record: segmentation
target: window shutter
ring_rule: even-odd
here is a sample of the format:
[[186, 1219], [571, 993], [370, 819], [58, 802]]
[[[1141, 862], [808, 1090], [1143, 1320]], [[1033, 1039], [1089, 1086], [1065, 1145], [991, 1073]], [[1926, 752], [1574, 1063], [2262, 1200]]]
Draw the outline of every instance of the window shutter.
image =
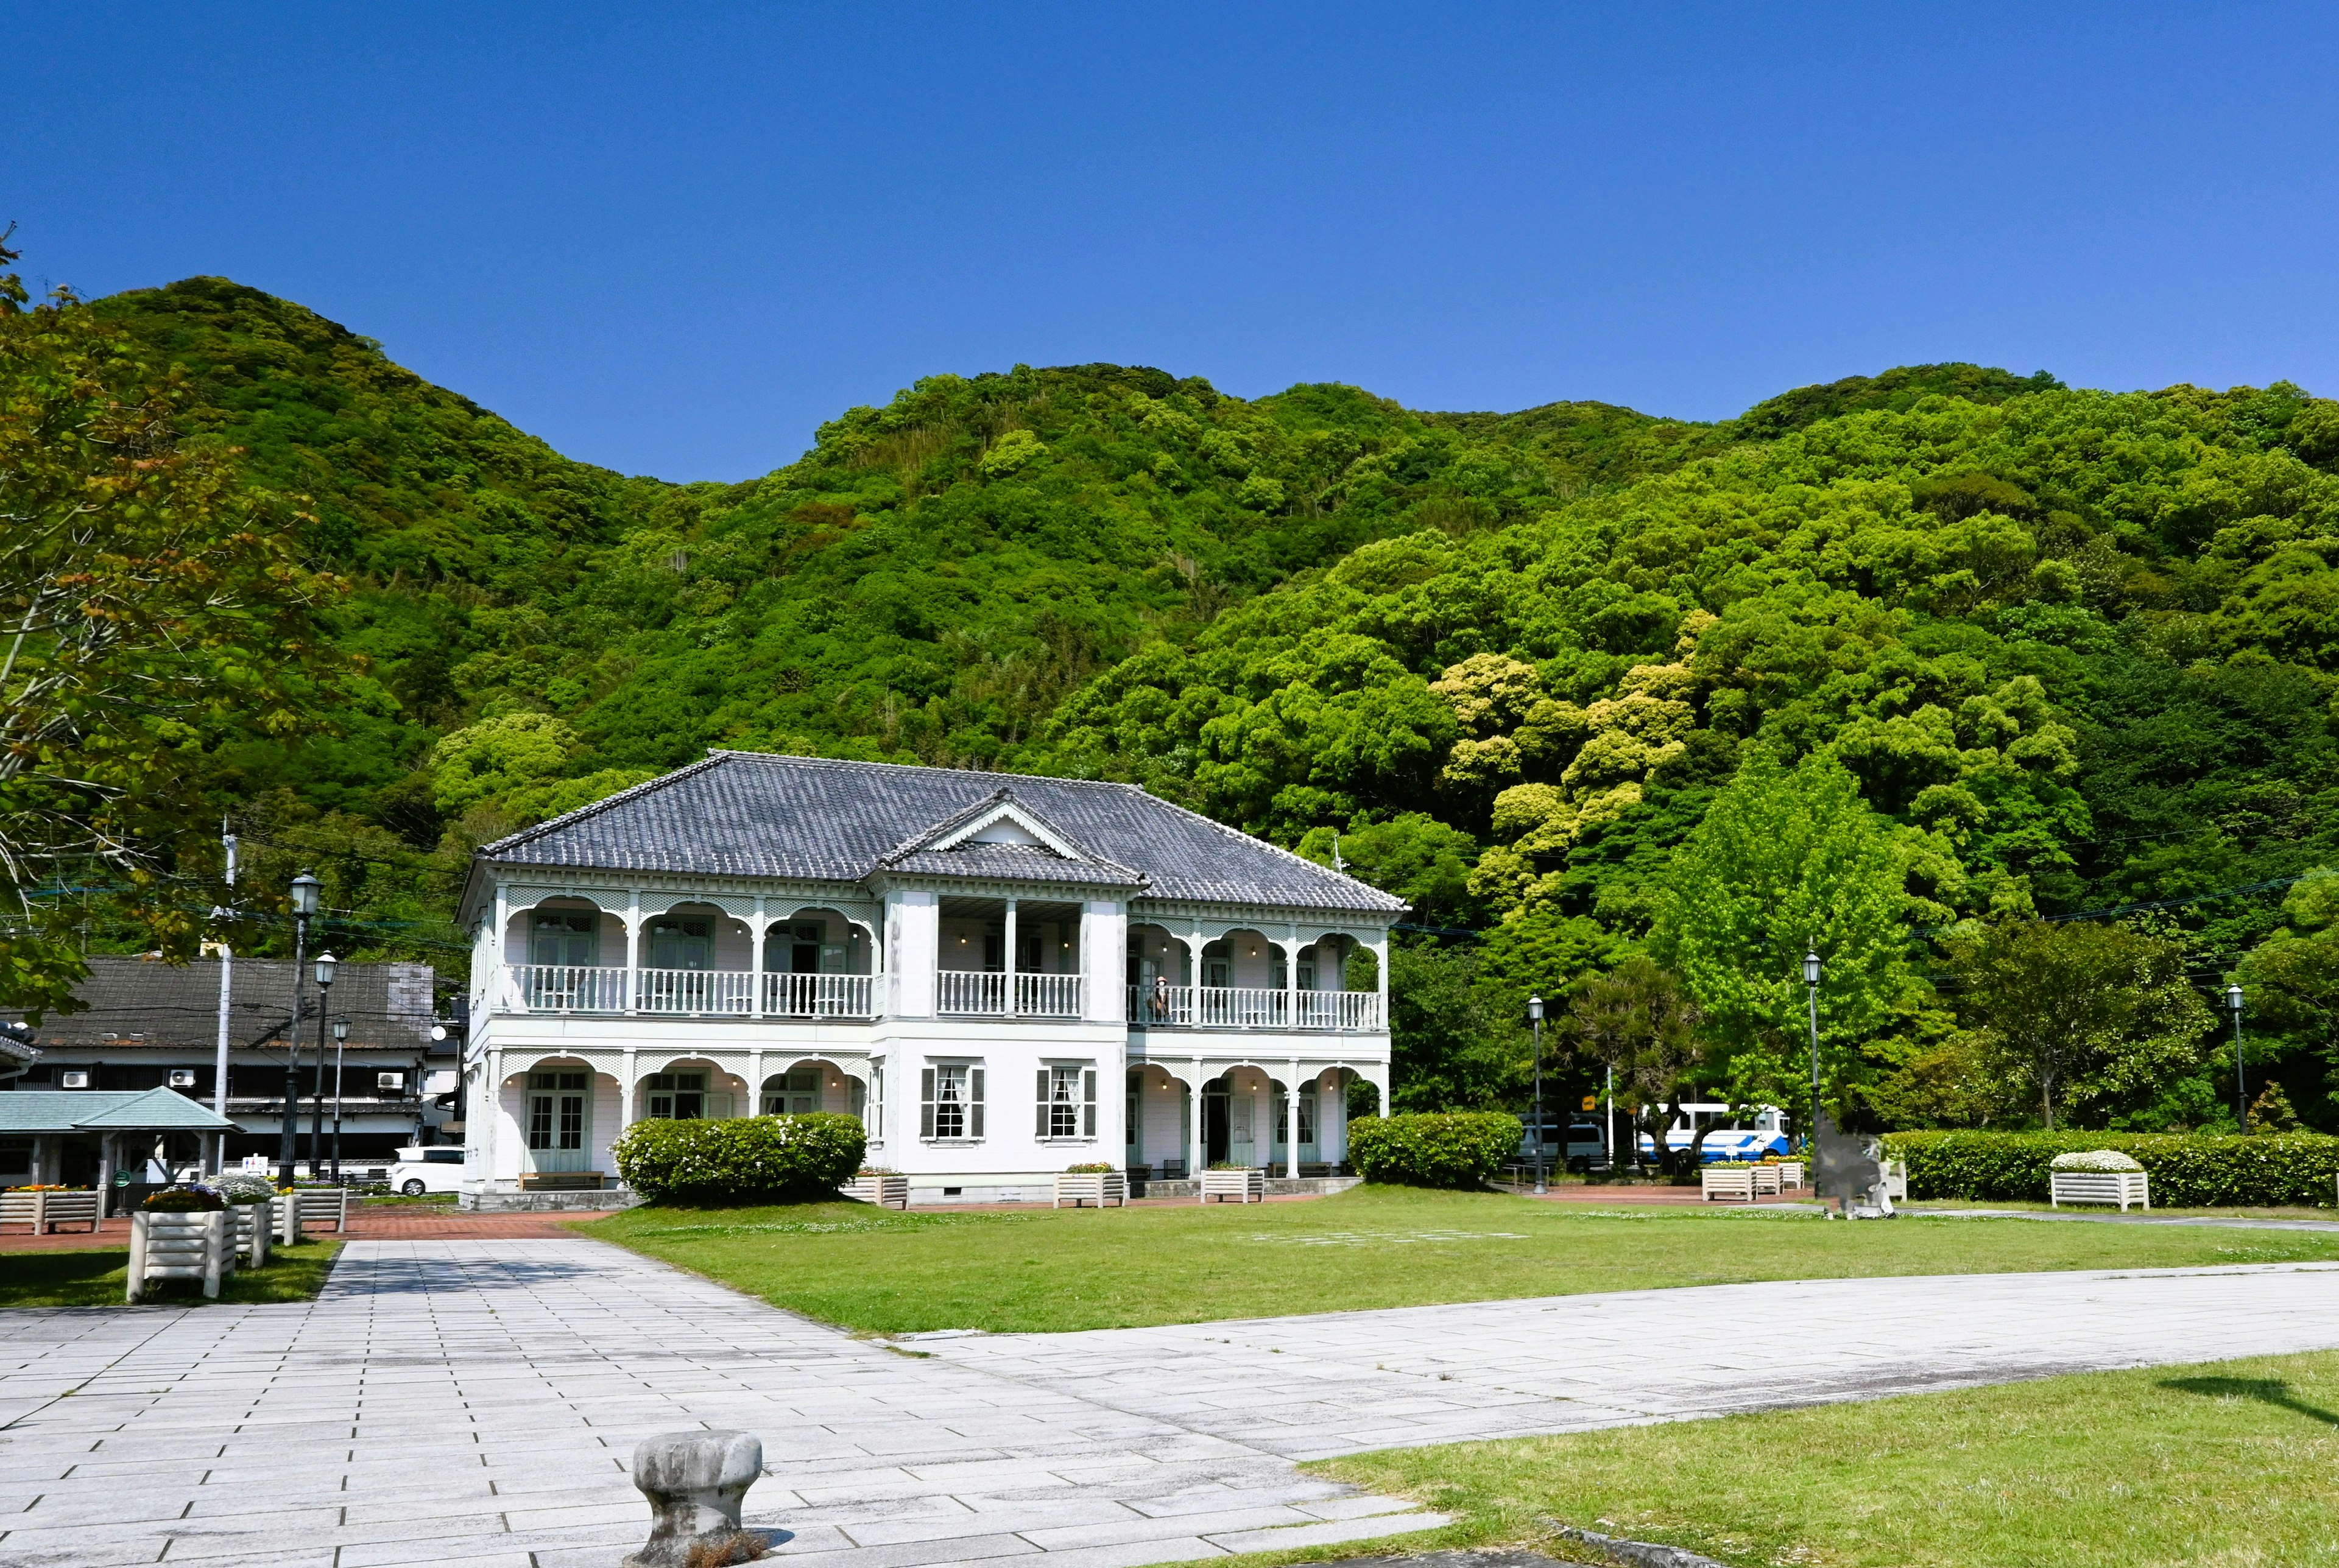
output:
[[1092, 1068], [1083, 1072], [1083, 1129], [1085, 1137], [1095, 1138], [1097, 1131], [1097, 1073]]
[[930, 1067], [921, 1070], [922, 1100], [922, 1136], [930, 1139], [935, 1136], [935, 1070]]
[[1050, 1116], [1051, 1070], [1044, 1067], [1038, 1070], [1037, 1080], [1035, 1136], [1045, 1139], [1050, 1134]]
[[973, 1067], [970, 1071], [971, 1090], [971, 1101], [969, 1109], [969, 1137], [980, 1139], [985, 1136], [984, 1106], [984, 1070], [981, 1067]]

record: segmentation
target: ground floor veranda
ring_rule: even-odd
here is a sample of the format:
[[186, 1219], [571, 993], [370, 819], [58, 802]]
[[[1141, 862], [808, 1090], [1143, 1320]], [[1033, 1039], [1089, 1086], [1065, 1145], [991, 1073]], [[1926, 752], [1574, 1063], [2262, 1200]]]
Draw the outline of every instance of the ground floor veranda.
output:
[[[1209, 1166], [1243, 1166], [1284, 1178], [1342, 1173], [1351, 1114], [1377, 1114], [1387, 1102], [1386, 1042], [1333, 1059], [1320, 1049], [1307, 1054], [1162, 1054], [1122, 1035], [1115, 1044], [1022, 1035], [1017, 1038], [897, 1040], [883, 1045], [809, 1044], [795, 1050], [543, 1041], [484, 1051], [468, 1089], [465, 1190], [478, 1197], [617, 1185], [614, 1143], [627, 1125], [650, 1117], [687, 1119], [829, 1111], [858, 1117], [868, 1129], [870, 1166], [910, 1176], [916, 1201], [976, 1201], [1031, 1188], [1075, 1164], [1104, 1163], [1153, 1179], [1188, 1179]], [[970, 1060], [990, 1065], [937, 1088], [930, 1062]], [[953, 1111], [952, 1094], [973, 1097]]]

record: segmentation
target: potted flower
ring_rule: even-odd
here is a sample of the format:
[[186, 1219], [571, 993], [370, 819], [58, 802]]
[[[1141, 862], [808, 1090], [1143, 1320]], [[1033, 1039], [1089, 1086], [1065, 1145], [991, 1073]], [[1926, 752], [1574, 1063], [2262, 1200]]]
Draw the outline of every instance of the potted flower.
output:
[[1125, 1207], [1128, 1197], [1127, 1175], [1106, 1161], [1073, 1164], [1054, 1179], [1054, 1207], [1061, 1207], [1068, 1201], [1076, 1208], [1085, 1201], [1101, 1208], [1108, 1204]]
[[2149, 1210], [2148, 1178], [2139, 1161], [2117, 1150], [2099, 1149], [2070, 1152], [2056, 1156], [2050, 1163], [2050, 1204], [2058, 1208], [2063, 1202], [2117, 1203], [2124, 1213], [2132, 1201]]
[[1246, 1166], [1229, 1161], [1219, 1161], [1212, 1164], [1200, 1174], [1199, 1200], [1206, 1204], [1215, 1196], [1222, 1200], [1230, 1198], [1241, 1202], [1264, 1201], [1265, 1170], [1260, 1168]]
[[205, 1297], [216, 1299], [223, 1279], [232, 1274], [235, 1262], [234, 1233], [224, 1198], [216, 1189], [198, 1184], [174, 1185], [151, 1195], [132, 1217], [131, 1251], [126, 1283], [127, 1300], [137, 1302], [150, 1283], [169, 1279], [201, 1280]]
[[901, 1210], [906, 1209], [908, 1195], [908, 1178], [905, 1175], [885, 1168], [864, 1166], [839, 1189], [846, 1198]]

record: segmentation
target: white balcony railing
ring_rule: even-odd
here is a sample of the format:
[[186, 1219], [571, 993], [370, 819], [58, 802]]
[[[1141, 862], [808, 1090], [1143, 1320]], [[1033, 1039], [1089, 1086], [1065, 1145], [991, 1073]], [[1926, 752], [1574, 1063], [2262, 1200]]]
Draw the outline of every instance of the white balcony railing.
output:
[[[506, 1009], [524, 1012], [582, 1012], [745, 1017], [754, 1014], [757, 975], [752, 971], [654, 970], [637, 971], [629, 1007], [627, 969], [617, 967], [507, 965]], [[864, 1018], [875, 1016], [875, 977], [862, 975], [767, 973], [761, 976], [765, 1016]]]
[[621, 1012], [627, 1010], [628, 972], [626, 968], [527, 964], [507, 965], [506, 1008], [524, 1012]]
[[744, 1015], [752, 1011], [754, 973], [750, 971], [645, 969], [638, 971], [637, 1009], [645, 1014]]
[[862, 1018], [875, 1016], [875, 981], [873, 976], [808, 973], [766, 973], [765, 977], [764, 1011], [767, 1016]]
[[1076, 975], [1036, 973], [1016, 974], [1016, 1013], [1021, 1017], [1079, 1018], [1082, 1011], [1082, 978]]
[[937, 1010], [941, 1014], [961, 1016], [1010, 1016], [1010, 996], [1013, 999], [1012, 1016], [1079, 1019], [1082, 1014], [1083, 984], [1081, 976], [1038, 973], [1008, 974], [995, 971], [943, 971], [937, 972]]
[[1230, 1029], [1298, 1029], [1329, 1031], [1376, 1031], [1383, 1027], [1379, 995], [1376, 992], [1304, 991], [1293, 992], [1268, 989], [1133, 985], [1127, 988], [1129, 1021], [1145, 1027], [1189, 1027]]

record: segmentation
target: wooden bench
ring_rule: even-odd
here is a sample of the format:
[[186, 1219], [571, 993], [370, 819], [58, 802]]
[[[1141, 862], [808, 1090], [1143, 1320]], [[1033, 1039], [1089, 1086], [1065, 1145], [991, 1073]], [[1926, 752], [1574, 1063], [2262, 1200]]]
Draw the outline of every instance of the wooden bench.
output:
[[1724, 1169], [1707, 1167], [1700, 1171], [1703, 1201], [1736, 1199], [1752, 1203], [1758, 1195], [1756, 1167]]
[[2148, 1174], [2141, 1170], [2117, 1172], [2050, 1171], [2050, 1207], [2059, 1208], [2061, 1202], [2117, 1204], [2124, 1213], [2132, 1202], [2149, 1211]]
[[44, 1191], [0, 1194], [0, 1224], [25, 1224], [36, 1235], [53, 1232], [59, 1224], [85, 1224], [94, 1235], [99, 1228], [99, 1194], [94, 1189], [80, 1190]]

